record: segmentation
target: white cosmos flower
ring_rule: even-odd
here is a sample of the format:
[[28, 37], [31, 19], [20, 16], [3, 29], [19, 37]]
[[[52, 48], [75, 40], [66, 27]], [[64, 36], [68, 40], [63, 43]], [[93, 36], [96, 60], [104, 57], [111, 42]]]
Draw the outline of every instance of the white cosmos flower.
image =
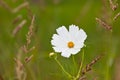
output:
[[51, 43], [53, 46], [53, 50], [54, 48], [55, 52], [60, 52], [63, 57], [65, 57], [69, 58], [71, 54], [75, 55], [76, 54], [79, 52], [84, 45], [84, 42], [87, 37], [87, 36], [84, 30], [83, 29], [79, 29], [79, 27], [74, 25], [70, 25], [69, 27], [69, 31], [67, 30], [65, 26], [59, 27], [57, 30], [56, 28], [57, 34], [53, 34], [52, 38]]

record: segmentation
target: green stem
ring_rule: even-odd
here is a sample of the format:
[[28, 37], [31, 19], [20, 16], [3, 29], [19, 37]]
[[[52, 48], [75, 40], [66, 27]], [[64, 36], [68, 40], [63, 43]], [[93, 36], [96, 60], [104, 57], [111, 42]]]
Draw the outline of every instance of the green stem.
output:
[[84, 60], [84, 50], [83, 50], [81, 63], [79, 69], [78, 73], [75, 80], [77, 80], [80, 76], [80, 75], [82, 68]]
[[104, 80], [109, 80], [109, 67], [107, 67], [106, 72], [106, 79]]
[[109, 57], [107, 62], [106, 73], [106, 79], [104, 80], [110, 80], [110, 69], [111, 67], [110, 62], [110, 58], [112, 57]]
[[76, 64], [74, 55], [72, 55], [72, 58], [75, 69], [75, 73], [76, 72], [77, 66]]
[[72, 76], [66, 71], [62, 65], [57, 59], [56, 57], [55, 60], [61, 68], [64, 73], [70, 78], [72, 78]]

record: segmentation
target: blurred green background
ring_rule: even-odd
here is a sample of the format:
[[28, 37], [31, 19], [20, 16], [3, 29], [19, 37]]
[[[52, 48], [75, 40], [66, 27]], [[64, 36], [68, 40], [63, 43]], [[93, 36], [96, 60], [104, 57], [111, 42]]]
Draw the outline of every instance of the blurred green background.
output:
[[[49, 53], [54, 51], [53, 50], [50, 42], [53, 34], [56, 33], [56, 28], [61, 27], [59, 26], [65, 25], [68, 29], [69, 25], [74, 24], [85, 30], [88, 36], [88, 37], [85, 43], [86, 47], [84, 48], [85, 54], [85, 59], [84, 66], [89, 63], [97, 56], [100, 54], [104, 53], [105, 54], [102, 59], [95, 64], [92, 68], [92, 71], [91, 71], [86, 74], [87, 76], [87, 80], [92, 80], [96, 78], [96, 80], [120, 80], [119, 76], [120, 68], [120, 57], [119, 53], [120, 43], [120, 17], [118, 17], [114, 22], [113, 18], [119, 11], [120, 13], [120, 7], [118, 4], [118, 8], [116, 11], [112, 11], [109, 4], [109, 0], [27, 0], [0, 0], [0, 72], [1, 80], [11, 80], [15, 80], [16, 77], [15, 66], [14, 58], [17, 56], [19, 48], [26, 43], [26, 35], [28, 31], [29, 27], [31, 23], [30, 13], [29, 10], [24, 7], [18, 11], [14, 13], [13, 13], [8, 9], [10, 8], [14, 9], [26, 1], [29, 2], [29, 8], [35, 16], [34, 29], [34, 33], [31, 40], [32, 40], [30, 47], [35, 45], [36, 49], [27, 54], [22, 54], [22, 58], [21, 60], [23, 61], [25, 57], [30, 55], [33, 54], [34, 56], [29, 63], [25, 65], [25, 71], [27, 74], [27, 79], [25, 80], [68, 80], [57, 64], [54, 59], [50, 58], [49, 57]], [[72, 59], [67, 59], [63, 57], [62, 57], [58, 53], [58, 58], [67, 71], [74, 75], [75, 75], [75, 72], [73, 66]], [[108, 30], [104, 29], [104, 27], [98, 24], [95, 19], [96, 17], [100, 18], [105, 21], [109, 24], [112, 25], [112, 32]], [[15, 36], [11, 35], [16, 26], [24, 19], [28, 22], [21, 28], [19, 32], [17, 32]], [[79, 54], [75, 55], [76, 64], [80, 65], [79, 63], [81, 58], [81, 54]], [[22, 16], [21, 20], [15, 23], [13, 23], [14, 20], [18, 15]], [[120, 0], [112, 0], [115, 2], [119, 4], [120, 4]]]

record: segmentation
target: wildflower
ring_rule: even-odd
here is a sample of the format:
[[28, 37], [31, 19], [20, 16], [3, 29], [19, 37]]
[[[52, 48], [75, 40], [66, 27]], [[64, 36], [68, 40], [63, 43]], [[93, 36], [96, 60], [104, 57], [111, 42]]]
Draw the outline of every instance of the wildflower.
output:
[[69, 27], [69, 31], [64, 27], [66, 26], [59, 27], [57, 30], [56, 28], [57, 34], [53, 34], [52, 38], [51, 43], [53, 46], [53, 50], [54, 48], [55, 52], [57, 52], [61, 53], [61, 56], [69, 58], [71, 54], [74, 55], [78, 53], [84, 45], [84, 42], [87, 37], [87, 36], [83, 29], [79, 29], [79, 27], [74, 25], [70, 25]]

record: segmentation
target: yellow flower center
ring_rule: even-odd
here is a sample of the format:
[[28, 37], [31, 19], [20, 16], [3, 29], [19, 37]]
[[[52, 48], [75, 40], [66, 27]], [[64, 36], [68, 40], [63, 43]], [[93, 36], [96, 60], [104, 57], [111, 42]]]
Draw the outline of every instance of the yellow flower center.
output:
[[69, 43], [68, 41], [68, 46], [69, 48], [73, 48], [74, 46], [74, 44], [71, 40]]

